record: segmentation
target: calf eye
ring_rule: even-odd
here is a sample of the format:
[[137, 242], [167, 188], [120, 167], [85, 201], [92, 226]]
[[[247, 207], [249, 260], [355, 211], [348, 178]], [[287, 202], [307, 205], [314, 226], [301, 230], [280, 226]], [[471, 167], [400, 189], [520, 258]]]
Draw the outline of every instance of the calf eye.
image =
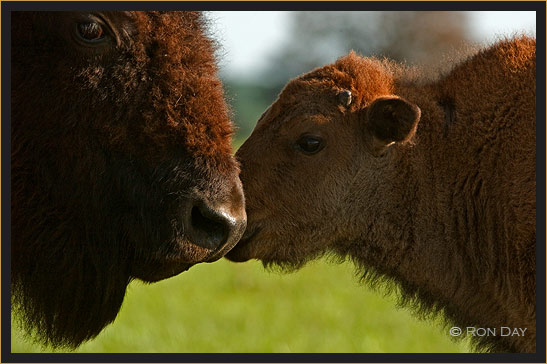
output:
[[307, 135], [299, 138], [296, 144], [299, 150], [306, 154], [314, 154], [318, 152], [323, 149], [325, 143], [321, 138], [314, 136]]
[[97, 42], [103, 40], [105, 36], [105, 32], [100, 24], [96, 22], [90, 22], [86, 23], [79, 23], [77, 26], [78, 34], [84, 41], [89, 42]]

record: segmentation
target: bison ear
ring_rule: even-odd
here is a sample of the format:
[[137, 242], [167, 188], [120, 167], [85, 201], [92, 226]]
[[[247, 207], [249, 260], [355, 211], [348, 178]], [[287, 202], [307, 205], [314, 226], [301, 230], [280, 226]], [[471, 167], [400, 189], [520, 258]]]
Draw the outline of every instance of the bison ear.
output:
[[370, 149], [373, 155], [380, 156], [393, 144], [398, 143], [403, 143], [411, 139], [415, 133], [421, 114], [419, 107], [402, 98], [394, 96], [378, 98], [367, 108], [366, 116], [367, 138]]

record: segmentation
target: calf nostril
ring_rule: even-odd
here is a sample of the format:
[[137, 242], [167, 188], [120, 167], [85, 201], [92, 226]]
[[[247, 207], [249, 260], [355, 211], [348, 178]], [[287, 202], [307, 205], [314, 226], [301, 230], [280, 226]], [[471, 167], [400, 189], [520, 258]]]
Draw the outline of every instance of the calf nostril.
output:
[[190, 223], [189, 236], [193, 243], [202, 247], [213, 250], [222, 245], [227, 239], [231, 228], [230, 219], [202, 203], [201, 203], [192, 207]]

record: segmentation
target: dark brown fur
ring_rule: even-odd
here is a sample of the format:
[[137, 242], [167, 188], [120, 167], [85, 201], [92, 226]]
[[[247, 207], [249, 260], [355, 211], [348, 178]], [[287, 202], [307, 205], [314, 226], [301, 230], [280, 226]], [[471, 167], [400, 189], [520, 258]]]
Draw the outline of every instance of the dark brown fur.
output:
[[[11, 254], [12, 302], [24, 327], [46, 344], [73, 347], [95, 336], [115, 318], [123, 300], [127, 284], [135, 278], [150, 282], [173, 276], [200, 262], [218, 260], [239, 238], [245, 225], [244, 201], [238, 176], [239, 168], [232, 155], [231, 140], [233, 130], [214, 58], [214, 43], [204, 35], [205, 24], [201, 14], [194, 12], [14, 12], [12, 16], [12, 117], [11, 121], [12, 165], [12, 249]], [[102, 23], [106, 38], [97, 44], [89, 44], [78, 37], [78, 24]], [[219, 212], [230, 219], [231, 228], [224, 228], [201, 216], [198, 211]], [[216, 230], [226, 240], [219, 246], [208, 246], [204, 243]], [[189, 229], [199, 223], [200, 229]]]
[[[333, 64], [315, 70], [289, 82], [276, 101], [262, 116], [251, 135], [236, 154], [242, 164], [242, 179], [246, 196], [248, 227], [245, 236], [227, 256], [236, 262], [257, 257], [267, 264], [296, 269], [310, 259], [329, 253], [353, 260], [369, 282], [396, 282], [402, 293], [402, 300], [427, 313], [443, 313], [449, 322], [461, 327], [498, 328], [497, 337], [474, 337], [477, 350], [523, 352], [535, 352], [535, 284], [536, 202], [535, 158], [536, 154], [535, 117], [535, 39], [522, 37], [500, 42], [455, 66], [451, 72], [434, 82], [418, 83], [399, 66], [389, 62], [359, 57], [352, 53]], [[304, 135], [313, 135], [324, 139], [325, 147], [315, 154], [305, 154], [297, 142]], [[527, 329], [525, 336], [500, 336], [500, 326]], [[348, 107], [336, 97], [346, 89], [352, 92], [352, 102]], [[372, 110], [380, 99], [390, 100], [395, 104]]]

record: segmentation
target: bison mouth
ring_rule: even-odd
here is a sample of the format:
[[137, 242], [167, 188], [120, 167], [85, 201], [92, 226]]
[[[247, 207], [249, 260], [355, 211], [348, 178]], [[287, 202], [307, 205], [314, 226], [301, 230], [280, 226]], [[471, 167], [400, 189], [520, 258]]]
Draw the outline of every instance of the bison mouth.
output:
[[136, 278], [143, 281], [143, 282], [152, 283], [175, 276], [186, 271], [190, 269], [194, 264], [190, 263], [172, 262], [164, 261], [149, 265], [146, 270], [136, 275]]
[[[246, 224], [239, 224], [232, 232], [223, 239], [223, 243], [218, 246], [211, 246], [200, 242], [200, 245], [196, 244], [193, 239], [183, 232], [185, 230], [172, 225], [170, 229], [163, 230], [165, 234], [170, 234], [171, 238], [152, 252], [147, 256], [140, 255], [134, 267], [132, 275], [136, 278], [146, 282], [154, 282], [172, 277], [190, 269], [194, 265], [200, 263], [209, 263], [214, 262], [220, 259], [236, 245], [245, 228]], [[214, 226], [207, 225], [208, 230], [213, 230]]]
[[213, 256], [217, 254], [215, 251], [192, 244], [188, 240], [181, 236], [174, 239], [153, 254], [149, 259], [145, 259], [142, 263], [134, 265], [133, 276], [136, 278], [146, 282], [155, 282], [175, 276], [188, 270], [197, 263], [212, 261]]
[[144, 264], [135, 266], [134, 276], [139, 279], [146, 282], [155, 282], [175, 276], [188, 270], [197, 263], [209, 263], [217, 261], [227, 253], [237, 241], [229, 241], [222, 247], [218, 249], [210, 249], [195, 245], [189, 241], [184, 237], [177, 237], [165, 247], [154, 254], [152, 258], [145, 262]]

